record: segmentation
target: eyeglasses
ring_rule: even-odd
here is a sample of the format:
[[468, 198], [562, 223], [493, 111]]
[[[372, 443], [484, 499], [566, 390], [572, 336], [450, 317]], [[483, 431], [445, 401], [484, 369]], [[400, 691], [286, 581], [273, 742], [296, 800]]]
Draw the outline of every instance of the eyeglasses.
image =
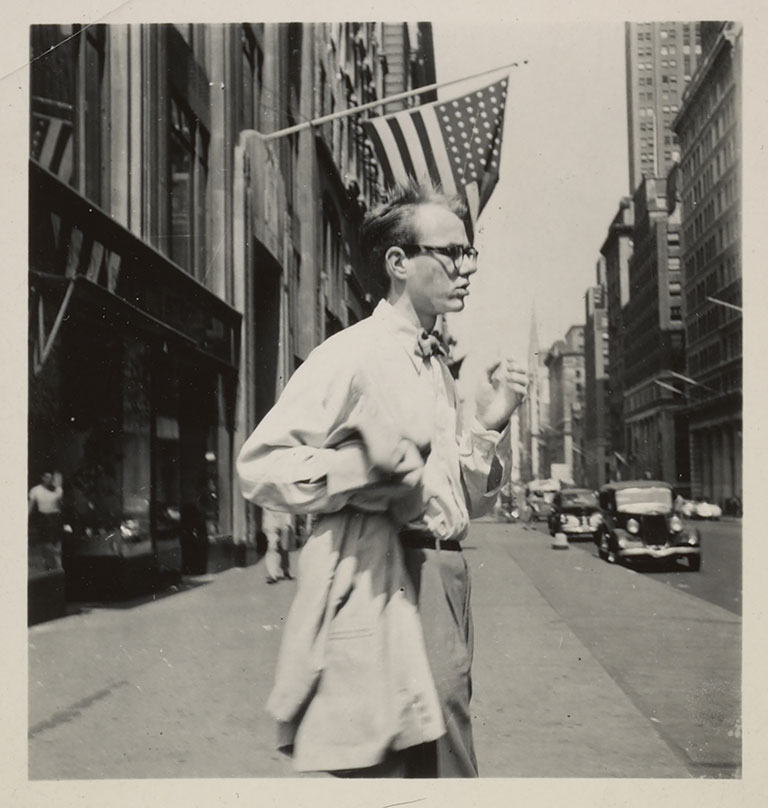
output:
[[419, 244], [405, 244], [399, 246], [405, 253], [418, 254], [425, 252], [434, 252], [446, 256], [451, 260], [456, 271], [460, 271], [464, 263], [465, 258], [468, 259], [471, 267], [477, 267], [478, 252], [474, 247], [457, 244], [453, 244], [442, 246], [434, 246]]

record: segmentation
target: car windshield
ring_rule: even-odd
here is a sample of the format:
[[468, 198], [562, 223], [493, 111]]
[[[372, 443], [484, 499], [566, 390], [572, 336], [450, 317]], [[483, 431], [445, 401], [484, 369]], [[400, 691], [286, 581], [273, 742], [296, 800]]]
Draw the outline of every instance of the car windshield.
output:
[[597, 499], [593, 493], [589, 491], [575, 491], [573, 492], [562, 492], [561, 497], [562, 506], [597, 507]]
[[672, 494], [670, 489], [662, 487], [640, 487], [616, 490], [616, 506], [618, 511], [637, 513], [647, 513], [657, 511], [670, 511], [672, 507]]

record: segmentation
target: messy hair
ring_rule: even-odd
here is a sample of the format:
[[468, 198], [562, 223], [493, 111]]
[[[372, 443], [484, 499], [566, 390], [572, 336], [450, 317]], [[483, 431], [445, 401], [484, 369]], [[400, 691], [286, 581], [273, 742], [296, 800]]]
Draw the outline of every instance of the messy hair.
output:
[[460, 196], [446, 194], [440, 188], [428, 183], [411, 180], [407, 185], [397, 185], [392, 188], [383, 202], [366, 214], [360, 229], [360, 251], [362, 261], [380, 275], [386, 287], [389, 283], [384, 264], [384, 257], [389, 247], [415, 242], [419, 236], [414, 230], [414, 212], [420, 205], [435, 204], [443, 206], [463, 220], [467, 210]]

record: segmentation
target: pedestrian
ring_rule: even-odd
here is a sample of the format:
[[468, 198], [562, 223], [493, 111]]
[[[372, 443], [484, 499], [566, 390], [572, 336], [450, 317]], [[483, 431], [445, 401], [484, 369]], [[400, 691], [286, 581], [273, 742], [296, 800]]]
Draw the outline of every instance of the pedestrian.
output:
[[30, 534], [31, 540], [39, 544], [42, 558], [46, 571], [62, 570], [62, 506], [63, 492], [61, 484], [56, 480], [52, 470], [44, 470], [40, 477], [40, 483], [31, 488], [28, 495], [28, 510]]
[[471, 517], [491, 510], [509, 465], [508, 420], [524, 395], [526, 376], [511, 359], [495, 362], [480, 381], [474, 419], [464, 423], [454, 382], [433, 329], [439, 315], [463, 310], [478, 256], [468, 240], [460, 201], [416, 183], [392, 192], [390, 199], [366, 215], [361, 231], [361, 259], [381, 274], [389, 289], [370, 317], [335, 335], [314, 350], [289, 381], [277, 403], [245, 443], [237, 461], [244, 496], [260, 504], [313, 515], [313, 531], [299, 558], [297, 592], [288, 617], [267, 709], [278, 721], [281, 748], [292, 751], [296, 769], [364, 777], [477, 777], [470, 719], [472, 628], [468, 569], [461, 548]]
[[265, 564], [267, 575], [266, 580], [268, 584], [273, 584], [282, 578], [286, 580], [291, 580], [289, 547], [292, 525], [292, 521], [289, 514], [264, 509], [262, 515], [262, 529], [266, 537], [267, 547], [265, 555]]

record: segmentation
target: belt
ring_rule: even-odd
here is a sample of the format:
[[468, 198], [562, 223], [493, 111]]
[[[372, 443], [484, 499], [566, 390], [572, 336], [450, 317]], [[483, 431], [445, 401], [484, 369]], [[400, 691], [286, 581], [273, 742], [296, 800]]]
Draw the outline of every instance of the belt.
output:
[[405, 548], [412, 549], [431, 549], [453, 551], [461, 551], [461, 543], [454, 539], [441, 540], [428, 533], [415, 530], [403, 530], [399, 535], [401, 543]]

